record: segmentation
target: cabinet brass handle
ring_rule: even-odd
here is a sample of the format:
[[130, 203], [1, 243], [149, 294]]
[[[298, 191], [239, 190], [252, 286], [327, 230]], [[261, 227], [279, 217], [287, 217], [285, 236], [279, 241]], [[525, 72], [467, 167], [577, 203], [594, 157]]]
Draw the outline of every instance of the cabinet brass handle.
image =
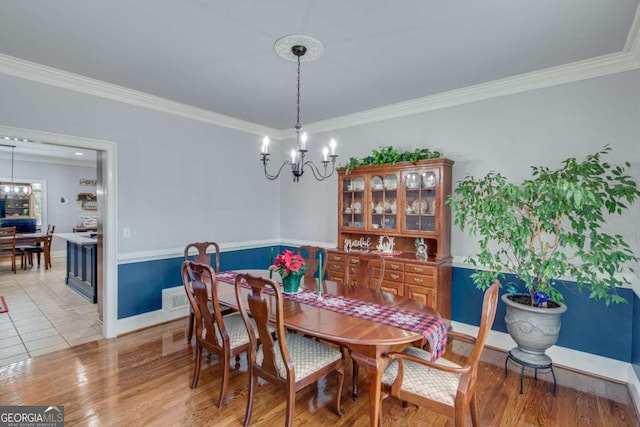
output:
[[390, 274], [391, 278], [396, 280], [400, 278], [400, 276], [395, 274], [391, 274], [391, 276]]
[[423, 279], [419, 278], [413, 278], [414, 282], [417, 283], [422, 283], [423, 281]]
[[341, 257], [339, 256], [334, 256], [334, 261], [341, 261]]
[[396, 264], [392, 264], [390, 265], [391, 269], [396, 270], [398, 270], [400, 267], [401, 266]]
[[342, 266], [339, 264], [335, 264], [334, 267], [335, 270], [340, 270]]
[[423, 271], [423, 269], [418, 267], [414, 267], [414, 271], [419, 273]]
[[359, 262], [360, 261], [356, 259], [352, 259], [351, 262], [353, 264], [358, 264]]

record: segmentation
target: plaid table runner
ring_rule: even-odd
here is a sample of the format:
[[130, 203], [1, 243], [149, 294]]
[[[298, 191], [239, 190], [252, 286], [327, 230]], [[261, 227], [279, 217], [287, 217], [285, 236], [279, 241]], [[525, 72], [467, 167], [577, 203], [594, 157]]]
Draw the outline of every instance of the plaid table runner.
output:
[[[418, 333], [424, 336], [431, 348], [432, 362], [446, 352], [447, 336], [447, 328], [442, 319], [426, 314], [373, 303], [367, 303], [362, 301], [341, 296], [323, 293], [320, 300], [316, 291], [301, 288], [301, 292], [294, 294], [283, 294], [284, 299], [291, 300], [343, 314]], [[228, 271], [217, 274], [218, 281], [234, 285], [237, 272]], [[250, 287], [244, 283], [244, 287]]]

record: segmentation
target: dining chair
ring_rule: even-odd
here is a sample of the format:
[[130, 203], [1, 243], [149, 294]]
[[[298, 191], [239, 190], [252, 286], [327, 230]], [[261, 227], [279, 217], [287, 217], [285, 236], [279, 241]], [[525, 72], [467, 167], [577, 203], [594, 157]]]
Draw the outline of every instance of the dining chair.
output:
[[[347, 253], [345, 260], [345, 283], [349, 286], [361, 286], [380, 291], [385, 268], [385, 260], [383, 256], [377, 253], [369, 252], [352, 251]], [[355, 398], [358, 396], [357, 380], [359, 373], [359, 365], [352, 359], [352, 392]], [[375, 278], [373, 276], [374, 269], [379, 265], [379, 277]]]
[[0, 227], [0, 259], [10, 259], [12, 264], [12, 270], [15, 275], [17, 273], [16, 264], [16, 258], [17, 254], [16, 249], [16, 227]]
[[[249, 394], [244, 422], [244, 426], [248, 427], [251, 417], [254, 396], [259, 377], [283, 389], [287, 392], [286, 408], [286, 427], [292, 426], [295, 404], [295, 396], [298, 391], [311, 384], [332, 371], [338, 371], [338, 387], [336, 401], [336, 410], [339, 415], [344, 415], [340, 405], [344, 378], [344, 361], [342, 352], [335, 348], [302, 335], [286, 332], [284, 324], [285, 309], [283, 305], [283, 294], [280, 286], [271, 280], [246, 274], [239, 274], [235, 280], [235, 291], [239, 310], [249, 333], [250, 345], [248, 356], [248, 368], [250, 375]], [[257, 334], [250, 326], [251, 318], [255, 319]], [[275, 339], [269, 327], [275, 326]], [[248, 285], [250, 292], [248, 296], [243, 288]]]
[[55, 229], [55, 225], [48, 225], [46, 234], [44, 240], [40, 243], [20, 247], [23, 254], [23, 258], [22, 265], [25, 270], [27, 267], [27, 260], [29, 265], [33, 265], [33, 254], [37, 255], [38, 266], [40, 266], [41, 255], [43, 253], [45, 269], [52, 268], [51, 257], [51, 248], [53, 236]]
[[[196, 262], [202, 264], [211, 265], [211, 253], [215, 253], [215, 264], [212, 266], [217, 274], [220, 270], [220, 249], [218, 244], [214, 242], [207, 242], [200, 242], [190, 243], [185, 246], [184, 253], [184, 260], [187, 261], [191, 259]], [[194, 323], [194, 314], [192, 310], [189, 317], [188, 332], [187, 339], [189, 343], [192, 340]], [[232, 310], [225, 306], [221, 306], [224, 314], [230, 313]], [[190, 253], [196, 251], [193, 255]]]
[[214, 270], [210, 265], [185, 260], [182, 265], [182, 274], [183, 284], [193, 313], [195, 317], [196, 354], [193, 378], [191, 388], [196, 388], [198, 382], [201, 366], [203, 348], [218, 355], [223, 364], [221, 389], [217, 407], [221, 408], [227, 389], [231, 366], [231, 358], [235, 357], [236, 366], [239, 361], [241, 353], [246, 352], [249, 348], [249, 337], [242, 318], [237, 312], [223, 316], [217, 297], [217, 288], [218, 284]]
[[493, 325], [498, 303], [499, 282], [495, 281], [485, 292], [478, 336], [474, 337], [454, 331], [448, 331], [448, 337], [474, 344], [465, 364], [459, 365], [442, 358], [431, 363], [431, 355], [428, 351], [415, 347], [410, 347], [402, 353], [392, 352], [388, 355], [391, 361], [382, 377], [382, 400], [390, 395], [403, 401], [431, 409], [453, 418], [456, 427], [461, 427], [465, 425], [467, 413], [470, 410], [473, 427], [479, 425], [478, 419], [476, 389], [479, 362], [488, 335]]
[[[305, 258], [305, 263], [307, 267], [307, 271], [305, 273], [305, 277], [315, 277], [316, 273], [320, 270], [319, 277], [325, 278], [327, 263], [327, 253], [325, 248], [314, 246], [304, 245], [299, 247], [297, 253]], [[319, 265], [318, 254], [322, 254], [322, 266]]]
[[[380, 290], [385, 268], [385, 260], [383, 256], [378, 253], [372, 252], [351, 251], [347, 253], [345, 260], [345, 284], [352, 286], [364, 286], [379, 291]], [[373, 278], [374, 268], [378, 268], [379, 264], [379, 277]]]

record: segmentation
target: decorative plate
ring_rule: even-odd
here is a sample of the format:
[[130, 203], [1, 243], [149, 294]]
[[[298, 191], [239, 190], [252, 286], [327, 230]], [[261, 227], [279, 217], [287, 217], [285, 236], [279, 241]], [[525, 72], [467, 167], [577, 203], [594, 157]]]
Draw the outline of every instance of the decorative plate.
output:
[[384, 187], [382, 178], [379, 176], [374, 176], [372, 179], [372, 186], [373, 190], [382, 190]]
[[384, 182], [384, 188], [388, 190], [395, 190], [397, 187], [397, 179], [395, 175], [389, 175], [385, 177]]
[[416, 199], [412, 204], [412, 208], [415, 213], [426, 213], [428, 208], [428, 205], [426, 200], [420, 199]]
[[411, 189], [416, 189], [420, 187], [420, 176], [415, 173], [411, 173], [406, 175], [405, 180], [405, 184], [406, 188]]
[[398, 250], [398, 251], [387, 252], [379, 251], [373, 251], [383, 256], [398, 256], [403, 254], [403, 251]]
[[436, 178], [434, 173], [432, 172], [424, 172], [422, 175], [422, 186], [425, 188], [434, 188], [436, 185]]
[[356, 191], [363, 191], [364, 189], [364, 178], [357, 178], [353, 180], [353, 190]]
[[394, 229], [395, 227], [395, 219], [391, 216], [386, 216], [381, 222], [381, 227], [384, 229]]
[[358, 201], [357, 201], [352, 204], [352, 209], [356, 211], [362, 211], [362, 203]]

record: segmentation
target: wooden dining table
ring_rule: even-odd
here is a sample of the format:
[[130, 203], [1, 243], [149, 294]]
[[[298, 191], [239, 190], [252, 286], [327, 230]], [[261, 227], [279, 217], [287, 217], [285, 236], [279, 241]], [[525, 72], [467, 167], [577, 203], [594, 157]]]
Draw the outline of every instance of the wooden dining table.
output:
[[43, 243], [46, 237], [46, 233], [37, 232], [33, 233], [16, 233], [16, 246], [22, 245], [35, 244], [39, 243]]
[[[370, 426], [378, 426], [381, 407], [381, 378], [387, 363], [386, 353], [390, 351], [399, 351], [415, 343], [423, 343], [425, 338], [422, 334], [387, 325], [291, 300], [284, 300], [284, 323], [288, 329], [329, 341], [348, 348], [353, 359], [367, 374], [369, 382], [369, 400]], [[347, 286], [331, 281], [323, 280], [323, 291], [328, 294], [337, 295], [369, 303], [398, 308], [439, 317], [437, 311], [414, 300], [362, 287]], [[234, 286], [230, 285], [231, 280], [224, 281], [224, 272], [221, 272], [217, 288], [219, 303], [238, 309]], [[307, 277], [301, 283], [301, 287], [317, 290], [317, 279]], [[230, 273], [247, 273], [257, 276], [268, 277], [268, 272], [264, 270], [238, 270]], [[244, 289], [245, 294], [249, 293], [249, 289]]]

